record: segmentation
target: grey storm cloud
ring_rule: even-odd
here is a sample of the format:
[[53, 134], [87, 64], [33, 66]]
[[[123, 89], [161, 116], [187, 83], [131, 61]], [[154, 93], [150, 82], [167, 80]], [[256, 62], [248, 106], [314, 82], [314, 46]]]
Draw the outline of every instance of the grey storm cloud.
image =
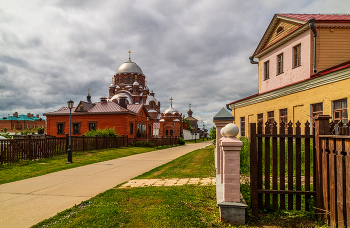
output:
[[117, 1], [109, 0], [94, 1], [66, 0], [46, 1], [42, 0], [24, 1], [15, 0], [9, 1], [2, 0], [0, 6], [0, 117], [16, 112], [40, 114], [58, 109], [71, 99], [77, 103], [86, 99], [88, 87], [94, 103], [102, 96], [108, 96], [108, 87], [119, 66], [128, 59], [128, 50], [132, 51], [131, 59], [140, 66], [146, 76], [148, 87], [156, 93], [156, 97], [161, 101], [162, 110], [168, 109], [170, 96], [174, 98], [174, 107], [187, 116], [188, 104], [192, 104], [193, 115], [208, 127], [212, 127], [212, 117], [228, 103], [258, 93], [258, 72], [257, 65], [251, 65], [248, 58], [254, 51], [275, 13], [350, 13], [343, 10], [350, 8], [347, 0], [306, 0], [284, 1], [279, 0], [225, 1], [206, 0], [184, 1], [140, 0], [136, 1], [124, 0]]

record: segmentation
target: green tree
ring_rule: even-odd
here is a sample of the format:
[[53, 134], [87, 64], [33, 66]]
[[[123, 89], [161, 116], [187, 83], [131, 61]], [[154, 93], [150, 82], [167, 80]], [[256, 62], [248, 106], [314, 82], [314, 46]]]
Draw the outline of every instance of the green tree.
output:
[[214, 125], [210, 130], [209, 135], [213, 140], [213, 143], [215, 146], [216, 142], [216, 129]]
[[194, 129], [192, 128], [190, 120], [186, 119], [185, 118], [183, 115], [183, 127], [185, 127], [185, 123], [187, 123], [187, 129], [191, 131]]

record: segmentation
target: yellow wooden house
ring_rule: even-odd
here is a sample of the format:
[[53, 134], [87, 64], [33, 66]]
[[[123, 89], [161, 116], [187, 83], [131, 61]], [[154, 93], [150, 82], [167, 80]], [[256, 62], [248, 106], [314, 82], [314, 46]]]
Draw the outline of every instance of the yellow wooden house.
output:
[[258, 68], [259, 92], [251, 96], [233, 102], [227, 105], [235, 118], [234, 123], [240, 127], [240, 136], [249, 136], [249, 123], [266, 122], [290, 122], [295, 123], [299, 120], [302, 124], [307, 121], [311, 123], [314, 116], [319, 114], [330, 115], [335, 122], [341, 121], [348, 123], [348, 113], [347, 104], [350, 97], [350, 15], [295, 14], [275, 14], [250, 60], [252, 64], [256, 64]]

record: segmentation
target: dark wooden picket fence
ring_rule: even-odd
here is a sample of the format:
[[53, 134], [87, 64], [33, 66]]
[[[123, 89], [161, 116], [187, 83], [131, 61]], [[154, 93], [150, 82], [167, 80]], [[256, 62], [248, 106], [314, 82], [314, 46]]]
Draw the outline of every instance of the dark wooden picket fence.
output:
[[341, 121], [336, 126], [334, 122], [329, 122], [330, 117], [324, 115], [316, 124], [317, 131], [315, 136], [316, 140], [317, 157], [316, 158], [318, 172], [316, 178], [317, 183], [316, 188], [316, 196], [317, 212], [322, 219], [326, 220], [331, 227], [350, 227], [350, 138], [349, 134], [350, 122], [344, 125]]
[[[23, 160], [31, 160], [35, 159], [46, 158], [58, 155], [65, 154], [68, 148], [69, 140], [68, 136], [66, 137], [57, 137], [35, 138], [29, 137], [25, 139], [10, 139], [0, 140], [0, 164], [8, 163]], [[112, 148], [124, 147], [128, 147], [128, 137], [99, 137], [71, 136], [71, 144], [73, 151], [79, 151], [96, 150]]]
[[134, 141], [136, 144], [137, 145], [143, 145], [148, 147], [152, 147], [167, 146], [175, 145], [179, 144], [179, 138], [177, 137], [167, 137], [155, 138], [151, 137], [153, 138], [135, 138]]
[[[11, 139], [0, 140], [0, 164], [8, 163], [23, 160], [30, 160], [50, 157], [58, 155], [65, 154], [68, 148], [69, 140], [68, 134], [66, 137], [54, 137], [50, 136], [46, 137], [33, 137], [29, 136]], [[157, 138], [141, 138], [129, 139], [127, 135], [119, 137], [99, 137], [71, 136], [71, 146], [73, 151], [82, 151], [106, 149], [110, 148], [127, 147], [131, 145], [150, 147], [155, 147], [179, 144], [179, 137]]]
[[277, 124], [266, 123], [264, 132], [270, 134], [262, 134], [263, 127], [262, 123], [250, 124], [251, 182], [251, 198], [253, 215], [258, 219], [259, 209], [301, 210], [303, 203], [305, 211], [310, 209], [309, 198], [315, 195], [316, 203], [316, 212], [319, 218], [325, 219], [332, 227], [350, 227], [350, 138], [349, 134], [350, 122], [345, 125], [341, 122], [337, 124], [330, 122], [330, 116], [317, 116], [314, 122], [313, 135], [310, 135], [310, 126], [308, 122], [304, 124], [303, 128], [304, 135], [301, 134], [301, 125], [298, 121], [294, 129], [291, 121], [287, 125], [280, 123], [278, 135], [277, 132]]
[[[271, 134], [262, 134], [263, 127], [260, 121], [257, 128], [255, 124], [250, 124], [251, 154], [251, 198], [253, 213], [257, 218], [258, 213], [258, 209], [270, 209], [293, 210], [295, 205], [296, 210], [301, 210], [301, 195], [305, 195], [304, 200], [305, 209], [308, 210], [309, 208], [308, 200], [310, 195], [314, 195], [317, 193], [312, 189], [310, 191], [312, 177], [311, 170], [314, 156], [313, 155], [313, 136], [309, 134], [311, 125], [307, 122], [304, 126], [304, 132], [307, 134], [301, 135], [301, 125], [298, 121], [295, 128], [295, 134], [293, 134], [294, 130], [293, 125], [290, 121], [287, 126], [287, 130], [288, 134], [285, 134], [285, 124], [281, 123], [279, 129], [280, 134], [277, 134], [277, 126], [276, 122], [271, 125], [268, 123], [265, 124], [265, 132], [271, 132]], [[304, 139], [303, 148], [304, 162], [302, 165], [302, 139]], [[303, 179], [301, 174], [302, 166], [304, 171]], [[302, 178], [304, 185], [302, 191]]]

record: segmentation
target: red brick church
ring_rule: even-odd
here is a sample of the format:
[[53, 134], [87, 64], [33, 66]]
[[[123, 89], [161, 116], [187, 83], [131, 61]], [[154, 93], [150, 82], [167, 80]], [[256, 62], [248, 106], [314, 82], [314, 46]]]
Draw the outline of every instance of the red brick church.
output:
[[148, 111], [150, 116], [154, 118], [159, 120], [160, 116], [160, 103], [155, 97], [155, 93], [148, 88], [147, 85], [146, 77], [140, 67], [136, 63], [131, 61], [131, 56], [130, 58], [131, 51], [129, 51], [129, 60], [125, 62], [118, 68], [117, 72], [112, 79], [112, 83], [109, 88], [109, 101], [112, 101], [118, 104], [121, 96], [127, 96], [127, 104], [143, 104]]
[[183, 132], [182, 115], [179, 111], [172, 107], [172, 101], [173, 99], [171, 97], [171, 106], [161, 114], [160, 121], [159, 120], [160, 125], [160, 129], [159, 134], [160, 137], [183, 137]]
[[[106, 127], [115, 127], [116, 133], [120, 135], [128, 135], [130, 139], [136, 137], [140, 138], [153, 137], [153, 123], [159, 122], [160, 116], [160, 103], [155, 97], [154, 91], [150, 92], [146, 84], [146, 78], [141, 69], [136, 63], [131, 61], [129, 50], [129, 60], [125, 62], [118, 68], [117, 72], [113, 77], [112, 83], [109, 87], [109, 98], [102, 97], [100, 102], [92, 103], [90, 93], [87, 97], [87, 101], [80, 101], [78, 105], [72, 109], [72, 134], [77, 136], [82, 135], [87, 131], [93, 129], [102, 129]], [[70, 110], [66, 106], [56, 111], [43, 114], [47, 117], [47, 135], [62, 136], [69, 132], [69, 116]]]

